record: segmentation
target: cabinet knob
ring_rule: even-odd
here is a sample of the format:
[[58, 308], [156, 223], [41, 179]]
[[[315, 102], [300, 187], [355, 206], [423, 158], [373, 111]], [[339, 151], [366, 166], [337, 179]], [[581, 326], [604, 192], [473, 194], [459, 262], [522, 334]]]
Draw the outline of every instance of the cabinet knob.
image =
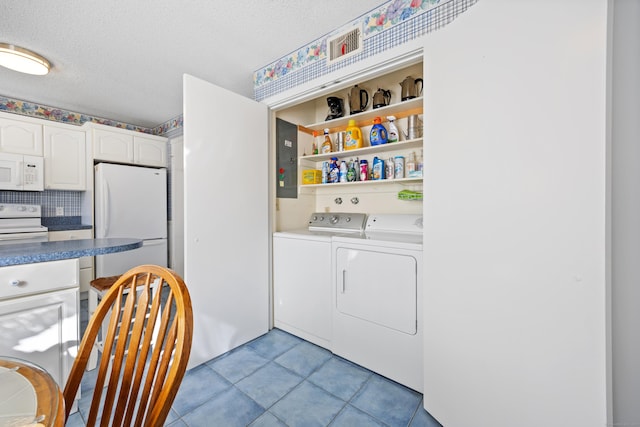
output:
[[21, 281], [16, 279], [14, 279], [9, 281], [10, 286], [16, 287], [20, 285]]

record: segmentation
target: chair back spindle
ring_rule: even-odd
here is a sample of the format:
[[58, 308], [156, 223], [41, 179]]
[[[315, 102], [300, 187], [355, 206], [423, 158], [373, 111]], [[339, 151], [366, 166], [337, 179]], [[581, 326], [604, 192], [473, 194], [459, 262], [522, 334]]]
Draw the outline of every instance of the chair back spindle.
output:
[[183, 377], [190, 354], [193, 322], [190, 297], [184, 281], [171, 270], [159, 266], [143, 265], [132, 269], [121, 276], [104, 296], [89, 322], [64, 391], [67, 415], [78, 389], [90, 355], [104, 322], [108, 319], [108, 326], [102, 340], [103, 349], [96, 378], [96, 383], [86, 425], [119, 426], [158, 426], [164, 423]]

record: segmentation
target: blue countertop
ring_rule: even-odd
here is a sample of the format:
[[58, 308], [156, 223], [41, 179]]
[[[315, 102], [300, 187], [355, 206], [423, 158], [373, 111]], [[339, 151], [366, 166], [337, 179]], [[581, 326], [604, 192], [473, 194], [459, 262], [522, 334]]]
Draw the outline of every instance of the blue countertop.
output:
[[80, 216], [63, 216], [61, 217], [43, 217], [41, 221], [42, 225], [48, 228], [48, 231], [66, 231], [87, 229], [91, 229], [92, 225], [82, 224]]
[[77, 230], [90, 229], [94, 228], [90, 225], [78, 224], [62, 224], [58, 225], [49, 225], [48, 227], [48, 231], [52, 232], [57, 231], [70, 231]]
[[0, 245], [0, 267], [6, 266], [35, 263], [99, 255], [121, 252], [136, 249], [142, 246], [142, 240], [138, 239], [120, 238], [105, 238], [101, 239], [86, 239], [33, 243], [21, 243], [5, 245]]

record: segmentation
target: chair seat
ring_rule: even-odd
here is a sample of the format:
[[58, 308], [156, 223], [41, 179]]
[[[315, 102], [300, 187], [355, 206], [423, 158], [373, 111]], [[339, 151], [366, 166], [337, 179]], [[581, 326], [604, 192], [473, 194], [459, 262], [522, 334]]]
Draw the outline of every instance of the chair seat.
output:
[[120, 275], [115, 276], [102, 277], [94, 279], [90, 282], [90, 286], [97, 290], [99, 292], [103, 292], [111, 288], [120, 277]]

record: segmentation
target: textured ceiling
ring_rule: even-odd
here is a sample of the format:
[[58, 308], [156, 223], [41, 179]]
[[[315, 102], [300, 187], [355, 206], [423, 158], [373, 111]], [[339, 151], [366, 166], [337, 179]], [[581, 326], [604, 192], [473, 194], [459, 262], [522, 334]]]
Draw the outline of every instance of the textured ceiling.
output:
[[182, 114], [182, 74], [188, 73], [253, 99], [253, 72], [334, 30], [384, 3], [380, 0], [298, 0], [256, 0], [245, 2], [229, 2], [197, 0], [174, 1], [164, 0], [78, 0], [56, 1], [28, 0], [0, 0], [0, 42], [11, 43], [37, 52], [49, 59], [53, 66], [51, 73], [45, 77], [25, 75], [0, 67], [0, 95], [141, 126], [153, 127]]

